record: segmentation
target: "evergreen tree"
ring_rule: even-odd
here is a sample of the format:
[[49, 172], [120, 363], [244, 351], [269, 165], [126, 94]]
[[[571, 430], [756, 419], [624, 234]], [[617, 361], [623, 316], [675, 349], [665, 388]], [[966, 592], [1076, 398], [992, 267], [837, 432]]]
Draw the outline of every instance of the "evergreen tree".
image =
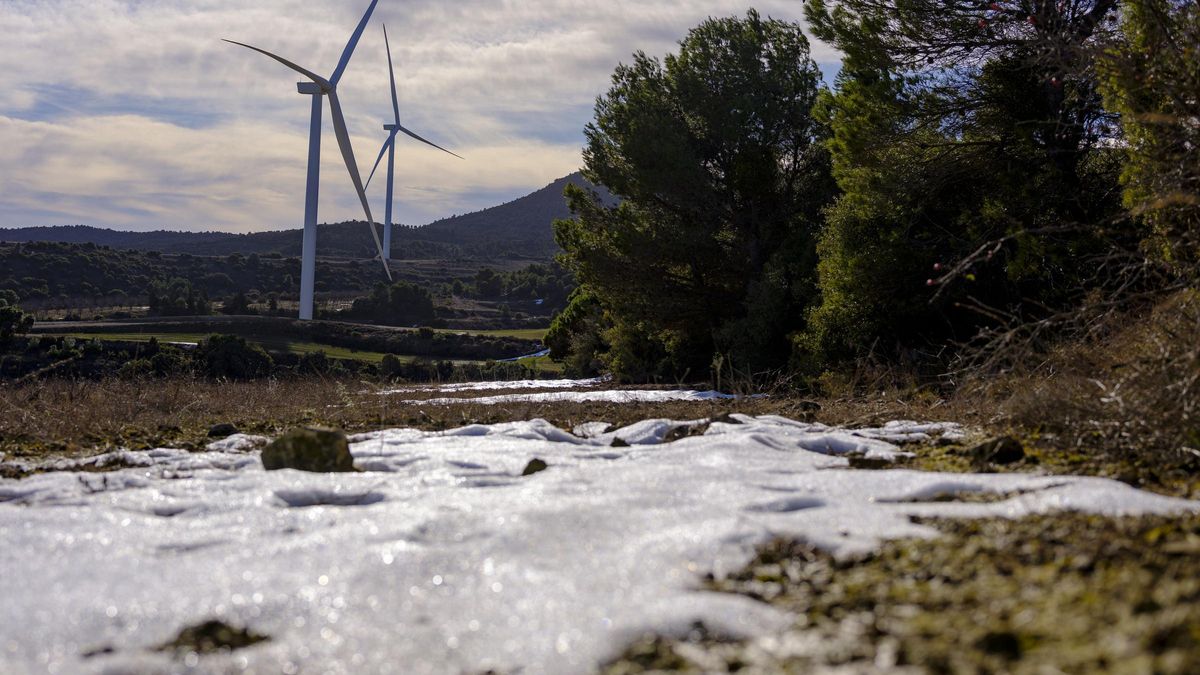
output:
[[1122, 34], [1112, 41], [1099, 65], [1104, 78], [1103, 89], [1108, 106], [1121, 114], [1128, 158], [1123, 177], [1126, 207], [1151, 226], [1150, 250], [1158, 257], [1172, 262], [1177, 271], [1195, 276], [1200, 262], [1200, 77], [1200, 4], [1178, 0], [1127, 0], [1123, 11]]
[[[1076, 298], [1097, 254], [1105, 248], [1099, 232], [1121, 213], [1115, 188], [1121, 157], [1112, 147], [1113, 116], [1100, 105], [1093, 54], [1115, 16], [1116, 0], [1026, 0], [986, 3], [946, 3], [939, 0], [807, 0], [806, 13], [815, 34], [846, 54], [835, 90], [820, 101], [818, 114], [830, 124], [834, 174], [843, 193], [829, 212], [820, 244], [819, 284], [822, 296], [798, 352], [817, 366], [872, 350], [895, 354], [967, 338], [992, 318], [1066, 305]], [[953, 276], [944, 274], [949, 262], [971, 260]]]
[[[606, 187], [621, 200], [615, 207], [596, 194], [568, 186], [567, 194], [575, 219], [555, 223], [556, 239], [566, 252], [563, 261], [612, 322], [602, 337], [605, 365], [619, 376], [632, 379], [707, 374], [715, 352], [727, 353], [739, 367], [749, 370], [781, 366], [788, 354], [787, 334], [802, 326], [802, 308], [813, 295], [814, 244], [821, 209], [832, 194], [822, 128], [810, 115], [821, 77], [799, 25], [762, 17], [753, 9], [743, 18], [710, 19], [688, 33], [677, 53], [660, 60], [640, 52], [615, 70], [610, 91], [596, 101], [594, 122], [586, 126], [585, 178]], [[594, 322], [571, 324], [596, 330]]]

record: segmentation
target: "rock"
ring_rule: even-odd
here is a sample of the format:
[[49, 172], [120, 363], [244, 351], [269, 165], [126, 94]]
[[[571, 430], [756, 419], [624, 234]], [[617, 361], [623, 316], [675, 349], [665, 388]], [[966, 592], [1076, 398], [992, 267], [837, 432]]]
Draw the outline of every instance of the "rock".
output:
[[262, 452], [261, 459], [266, 470], [289, 469], [324, 473], [337, 472], [355, 472], [353, 458], [349, 451], [347, 437], [341, 431], [312, 427], [291, 430], [268, 445]]
[[237, 427], [232, 424], [226, 423], [222, 423], [211, 426], [207, 435], [211, 438], [224, 438], [239, 433]]
[[220, 651], [232, 651], [270, 639], [266, 636], [257, 634], [242, 628], [236, 628], [218, 620], [209, 620], [199, 624], [183, 628], [175, 639], [158, 647], [158, 651], [174, 651], [193, 652], [202, 654]]
[[630, 444], [624, 440], [618, 437], [614, 437], [609, 445], [612, 447], [630, 447]]
[[527, 464], [521, 475], [524, 476], [528, 476], [543, 471], [548, 468], [548, 464], [544, 461], [538, 458], [533, 458]]
[[1011, 436], [1002, 436], [984, 442], [971, 448], [968, 452], [973, 462], [978, 465], [986, 465], [990, 464], [1005, 465], [1016, 463], [1025, 458], [1025, 450], [1019, 441]]

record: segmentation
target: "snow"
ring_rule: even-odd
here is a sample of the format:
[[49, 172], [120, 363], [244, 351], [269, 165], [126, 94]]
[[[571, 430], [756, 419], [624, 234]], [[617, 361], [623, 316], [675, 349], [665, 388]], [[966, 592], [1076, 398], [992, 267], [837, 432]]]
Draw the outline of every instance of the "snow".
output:
[[739, 395], [729, 394], [713, 391], [681, 390], [586, 390], [584, 391], [565, 391], [506, 394], [478, 397], [447, 397], [424, 399], [412, 399], [400, 401], [407, 404], [418, 403], [434, 405], [447, 405], [468, 404], [491, 405], [511, 403], [580, 402], [637, 403], [657, 403], [675, 401], [702, 401], [739, 399]]
[[391, 389], [380, 392], [385, 395], [390, 394], [424, 392], [428, 391], [447, 392], [523, 389], [573, 389], [597, 386], [608, 381], [607, 378], [597, 377], [598, 378], [576, 379], [490, 381], [443, 384]]
[[[199, 657], [192, 672], [442, 673], [457, 672], [588, 673], [645, 631], [684, 635], [696, 621], [729, 636], [767, 635], [792, 623], [792, 616], [747, 598], [697, 590], [703, 573], [726, 574], [746, 564], [759, 544], [773, 536], [798, 537], [843, 556], [872, 549], [887, 538], [938, 536], [911, 517], [1014, 517], [1067, 509], [1114, 515], [1198, 511], [1200, 503], [1153, 495], [1107, 479], [848, 469], [847, 452], [886, 458], [904, 453], [896, 443], [962, 431], [953, 425], [890, 424], [876, 429], [839, 429], [768, 416], [732, 416], [732, 422], [648, 420], [618, 430], [591, 424], [584, 439], [540, 420], [465, 427], [444, 432], [395, 429], [353, 436], [351, 450], [362, 473], [326, 474], [263, 470], [252, 441], [215, 444], [199, 454], [169, 449], [109, 455], [128, 467], [105, 473], [60, 471], [0, 482], [0, 673], [180, 672], [187, 664], [154, 649], [186, 627], [214, 617], [271, 636], [271, 640], [231, 653]], [[943, 494], [983, 492], [1012, 496], [992, 503], [925, 501]], [[522, 478], [521, 470], [535, 456], [550, 464], [547, 470]], [[664, 444], [669, 431], [687, 425], [697, 434]], [[80, 656], [109, 646], [112, 652]]]

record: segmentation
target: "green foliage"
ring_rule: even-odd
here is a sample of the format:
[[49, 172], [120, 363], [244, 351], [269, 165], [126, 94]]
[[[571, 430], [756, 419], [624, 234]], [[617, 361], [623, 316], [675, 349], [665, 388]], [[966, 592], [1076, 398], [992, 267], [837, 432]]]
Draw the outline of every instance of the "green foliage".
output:
[[243, 315], [254, 314], [255, 312], [251, 310], [248, 299], [242, 291], [237, 291], [228, 298], [223, 304], [221, 310], [222, 314], [235, 315]]
[[214, 378], [239, 380], [252, 379], [269, 375], [273, 366], [273, 360], [259, 345], [247, 343], [244, 337], [232, 335], [213, 335], [198, 346], [193, 356], [198, 371], [206, 376]]
[[206, 295], [194, 287], [188, 280], [176, 277], [167, 282], [157, 282], [152, 285], [148, 297], [149, 314], [153, 316], [183, 316], [206, 315], [211, 313], [211, 306]]
[[1200, 259], [1200, 162], [1196, 154], [1200, 144], [1200, 96], [1200, 4], [1175, 0], [1127, 0], [1122, 11], [1122, 35], [1113, 41], [1099, 62], [1106, 104], [1121, 114], [1128, 158], [1123, 176], [1126, 206], [1151, 225], [1153, 237], [1149, 242], [1152, 253], [1175, 264], [1178, 270], [1195, 275]]
[[596, 296], [586, 288], [580, 287], [571, 293], [566, 308], [554, 317], [543, 342], [550, 351], [550, 358], [565, 364], [565, 373], [571, 377], [582, 377], [598, 374], [603, 366], [600, 356], [608, 349], [601, 336], [605, 327], [603, 310]]
[[[604, 321], [565, 319], [558, 325], [569, 333], [589, 330], [579, 349], [606, 348], [599, 358], [618, 377], [641, 379], [706, 374], [715, 352], [729, 353], [747, 369], [779, 367], [788, 354], [787, 334], [802, 326], [802, 308], [813, 296], [813, 249], [821, 208], [832, 194], [822, 128], [809, 114], [818, 93], [819, 71], [809, 54], [809, 45], [798, 25], [760, 17], [753, 9], [744, 18], [710, 19], [688, 33], [677, 53], [661, 61], [638, 52], [632, 64], [617, 67], [609, 92], [596, 101], [595, 121], [586, 127], [585, 177], [622, 199], [615, 207], [600, 194], [570, 185], [565, 192], [576, 219], [555, 222], [556, 239], [566, 252], [563, 260], [604, 313]], [[574, 348], [566, 336], [555, 335], [558, 353]], [[590, 352], [579, 353], [580, 364], [592, 360]]]
[[16, 294], [11, 291], [0, 291], [0, 347], [6, 347], [11, 341], [14, 336], [28, 331], [33, 322], [33, 318], [21, 310], [16, 303]]
[[429, 291], [417, 285], [401, 281], [389, 286], [381, 283], [376, 286], [368, 297], [355, 300], [352, 306], [346, 313], [350, 317], [369, 320], [390, 325], [409, 325], [434, 318], [434, 307]]
[[[1113, 198], [1120, 158], [1104, 135], [1113, 118], [1101, 107], [1090, 51], [1114, 11], [1115, 0], [1083, 0], [1070, 4], [1037, 3], [1034, 11], [1010, 3], [949, 5], [935, 0], [878, 3], [873, 0], [808, 0], [805, 11], [816, 35], [847, 54], [834, 91], [822, 97], [817, 114], [830, 125], [834, 174], [843, 193], [829, 210], [818, 248], [821, 301], [811, 314], [811, 326], [797, 342], [798, 362], [815, 367], [873, 352], [893, 356], [968, 338], [985, 322], [1037, 309], [1053, 311], [1075, 301], [1103, 247], [1098, 230], [1121, 215], [1120, 204]], [[951, 274], [946, 270], [959, 261], [967, 261]]]

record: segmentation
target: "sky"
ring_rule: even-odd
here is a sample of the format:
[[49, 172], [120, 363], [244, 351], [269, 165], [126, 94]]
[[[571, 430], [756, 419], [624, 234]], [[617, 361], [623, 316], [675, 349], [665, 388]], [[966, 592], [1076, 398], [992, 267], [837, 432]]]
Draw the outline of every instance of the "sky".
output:
[[[310, 98], [296, 93], [296, 74], [262, 55], [221, 41], [222, 37], [263, 47], [327, 78], [370, 0], [0, 0], [0, 203], [0, 227], [81, 224], [132, 230], [216, 230], [241, 232], [300, 227], [303, 217]], [[639, 50], [661, 57], [705, 17], [742, 15], [750, 5], [728, 0], [381, 0], [338, 88], [360, 169], [366, 177], [386, 136], [381, 125], [392, 118], [382, 23], [387, 25], [395, 64], [402, 124], [467, 159], [459, 160], [403, 137], [398, 144], [394, 222], [416, 225], [484, 208], [522, 196], [580, 168], [583, 133], [597, 95], [607, 90], [614, 67]], [[326, 105], [322, 149], [320, 222], [362, 219], [362, 213], [336, 144]], [[763, 14], [800, 22], [801, 0], [764, 0], [753, 5]], [[827, 73], [836, 68], [837, 54], [829, 47], [813, 42], [813, 55]], [[376, 220], [382, 220], [383, 180], [375, 180], [369, 189]]]

